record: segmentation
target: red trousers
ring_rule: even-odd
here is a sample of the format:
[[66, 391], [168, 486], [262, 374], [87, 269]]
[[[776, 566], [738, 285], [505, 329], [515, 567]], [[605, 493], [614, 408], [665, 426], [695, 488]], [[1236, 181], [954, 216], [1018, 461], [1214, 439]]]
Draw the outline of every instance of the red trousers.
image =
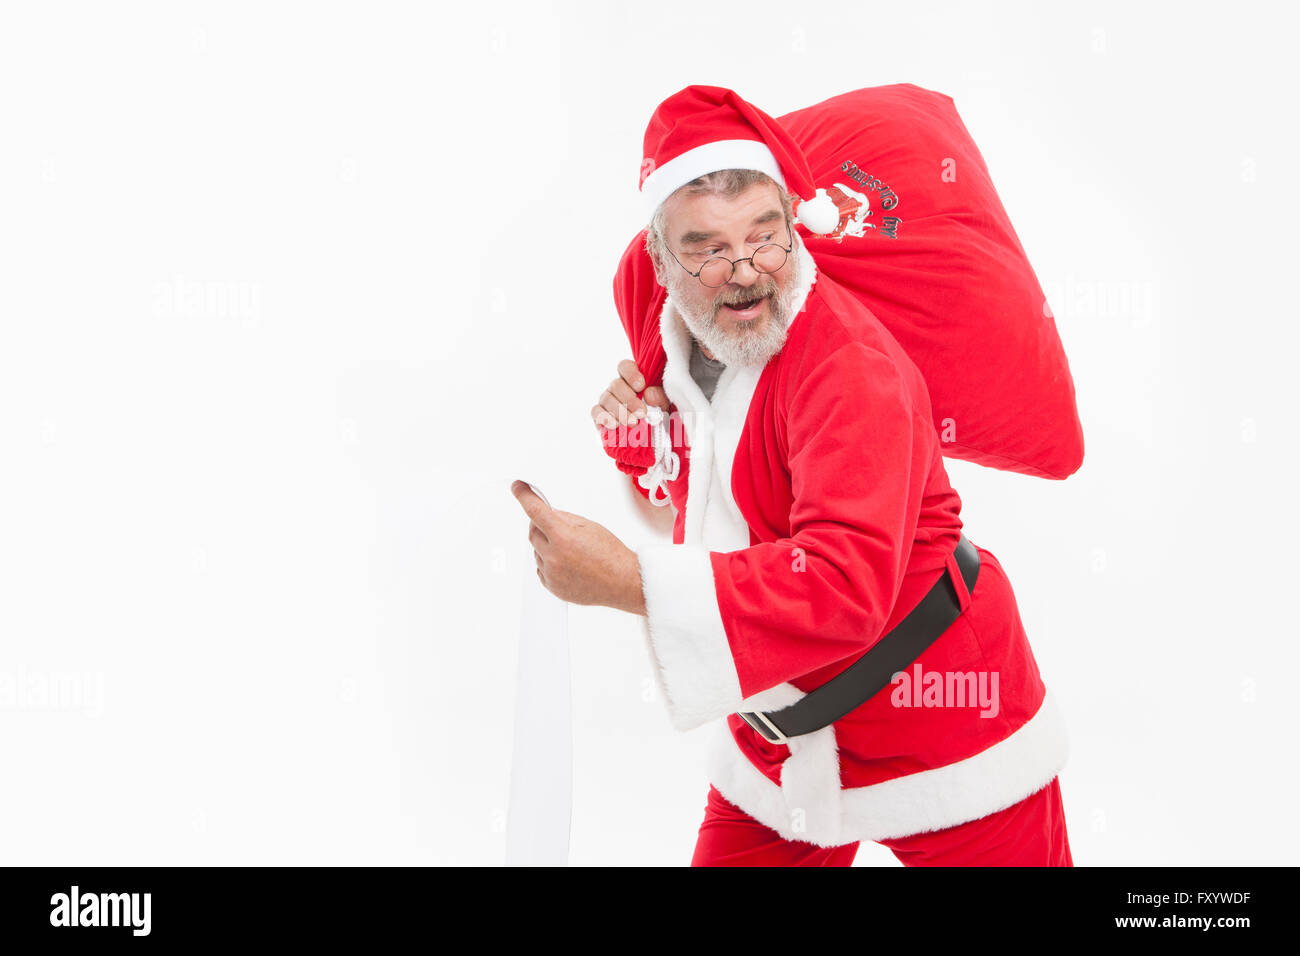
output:
[[[982, 818], [944, 829], [881, 841], [906, 866], [1073, 866], [1069, 845], [1058, 778], [1053, 778], [1050, 784], [1016, 804]], [[788, 841], [723, 798], [711, 785], [691, 866], [851, 866], [859, 843], [825, 848], [806, 842]]]

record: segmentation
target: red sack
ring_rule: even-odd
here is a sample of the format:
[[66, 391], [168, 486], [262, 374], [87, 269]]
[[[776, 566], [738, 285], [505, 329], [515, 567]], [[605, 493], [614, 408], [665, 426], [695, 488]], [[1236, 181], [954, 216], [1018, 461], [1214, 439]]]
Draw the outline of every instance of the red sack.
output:
[[[1068, 363], [1045, 296], [996, 192], [981, 155], [948, 96], [907, 83], [856, 90], [777, 118], [803, 147], [817, 185], [826, 189], [841, 211], [840, 227], [826, 237], [800, 232], [820, 271], [853, 292], [898, 340], [928, 382], [935, 426], [946, 456], [1033, 476], [1061, 479], [1075, 472], [1083, 462], [1083, 437]], [[641, 232], [626, 248], [614, 280], [615, 301], [635, 358], [648, 384], [661, 384], [665, 360], [658, 323], [666, 291], [656, 282]]]

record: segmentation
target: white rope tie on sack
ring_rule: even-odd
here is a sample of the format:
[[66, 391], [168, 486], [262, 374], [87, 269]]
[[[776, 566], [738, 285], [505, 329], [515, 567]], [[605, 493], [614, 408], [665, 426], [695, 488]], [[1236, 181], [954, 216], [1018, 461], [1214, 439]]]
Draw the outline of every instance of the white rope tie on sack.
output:
[[671, 501], [666, 485], [678, 477], [680, 462], [679, 457], [673, 449], [668, 424], [668, 416], [657, 406], [647, 405], [647, 422], [651, 429], [652, 442], [655, 453], [655, 462], [645, 473], [637, 478], [638, 484], [649, 492], [648, 496], [651, 503], [660, 507], [667, 505]]

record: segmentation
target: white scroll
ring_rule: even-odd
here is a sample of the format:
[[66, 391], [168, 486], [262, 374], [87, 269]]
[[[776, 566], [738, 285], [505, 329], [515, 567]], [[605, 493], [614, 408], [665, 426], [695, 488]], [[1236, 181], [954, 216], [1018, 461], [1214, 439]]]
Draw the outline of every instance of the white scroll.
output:
[[[547, 591], [531, 567], [524, 572], [518, 656], [514, 742], [508, 806], [506, 863], [511, 866], [566, 866], [568, 861], [572, 800], [572, 762], [573, 742], [567, 604]], [[541, 489], [530, 483], [534, 491], [546, 501]]]

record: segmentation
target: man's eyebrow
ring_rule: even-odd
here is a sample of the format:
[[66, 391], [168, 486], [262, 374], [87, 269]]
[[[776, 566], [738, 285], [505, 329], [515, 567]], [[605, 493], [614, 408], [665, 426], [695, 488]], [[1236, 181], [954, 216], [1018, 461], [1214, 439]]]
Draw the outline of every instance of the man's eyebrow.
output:
[[[683, 245], [695, 244], [707, 241], [716, 234], [711, 232], [693, 230], [683, 234], [680, 240]], [[776, 209], [770, 209], [755, 218], [750, 225], [759, 225], [783, 219], [783, 213]]]

